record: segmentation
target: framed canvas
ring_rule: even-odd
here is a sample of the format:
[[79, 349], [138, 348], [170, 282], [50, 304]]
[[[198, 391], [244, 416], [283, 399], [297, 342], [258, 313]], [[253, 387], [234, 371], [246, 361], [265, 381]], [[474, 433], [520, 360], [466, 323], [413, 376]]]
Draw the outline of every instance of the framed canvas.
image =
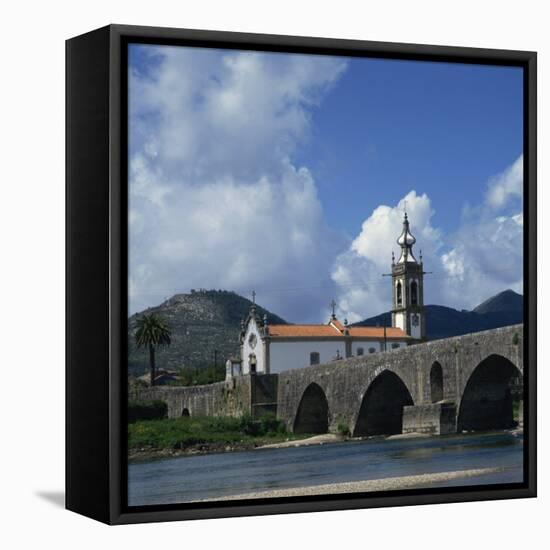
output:
[[111, 25], [67, 41], [67, 223], [66, 508], [111, 524], [529, 497], [536, 496], [536, 54], [531, 52]]

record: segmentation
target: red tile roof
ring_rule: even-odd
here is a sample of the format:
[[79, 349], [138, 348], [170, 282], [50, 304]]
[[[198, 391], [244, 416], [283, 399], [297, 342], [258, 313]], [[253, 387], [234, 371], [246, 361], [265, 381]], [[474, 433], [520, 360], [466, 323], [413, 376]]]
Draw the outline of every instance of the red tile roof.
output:
[[[304, 324], [268, 325], [269, 336], [276, 338], [305, 338], [309, 337], [314, 338], [342, 338], [346, 336], [346, 327], [336, 320], [331, 320], [331, 324], [319, 325], [321, 324]], [[384, 327], [348, 327], [349, 336], [356, 338], [384, 339]], [[386, 327], [386, 339], [406, 339], [410, 338], [402, 329], [393, 327]]]
[[[384, 338], [384, 327], [364, 327], [350, 327], [349, 330], [351, 336], [357, 337], [361, 337]], [[410, 338], [402, 329], [394, 327], [386, 327], [386, 338], [397, 338], [401, 339], [406, 338]]]

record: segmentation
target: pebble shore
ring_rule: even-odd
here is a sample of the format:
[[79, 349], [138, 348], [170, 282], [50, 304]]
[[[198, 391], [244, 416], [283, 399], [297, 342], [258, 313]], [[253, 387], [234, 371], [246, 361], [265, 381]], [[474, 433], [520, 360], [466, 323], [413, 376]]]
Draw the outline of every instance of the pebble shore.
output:
[[425, 474], [370, 480], [346, 482], [303, 487], [275, 489], [228, 496], [211, 499], [205, 499], [201, 501], [221, 501], [263, 498], [291, 497], [346, 493], [382, 491], [427, 487], [431, 484], [454, 480], [455, 479], [473, 477], [500, 472], [502, 468], [487, 468]]

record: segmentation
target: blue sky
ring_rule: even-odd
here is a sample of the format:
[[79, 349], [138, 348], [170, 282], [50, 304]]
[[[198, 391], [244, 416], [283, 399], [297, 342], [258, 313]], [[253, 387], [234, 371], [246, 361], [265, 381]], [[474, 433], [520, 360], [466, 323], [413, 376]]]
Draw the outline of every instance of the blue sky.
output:
[[312, 139], [297, 152], [297, 162], [309, 166], [315, 177], [329, 223], [344, 228], [352, 235], [359, 229], [366, 213], [382, 203], [395, 202], [411, 189], [428, 193], [437, 208], [434, 221], [446, 231], [454, 230], [460, 222], [461, 210], [457, 205], [479, 202], [482, 198], [487, 180], [521, 154], [523, 149], [522, 72], [521, 68], [374, 59], [351, 59], [347, 70], [338, 83], [314, 112]]
[[229, 51], [135, 45], [130, 47], [129, 65], [130, 175], [130, 312], [136, 311], [189, 288], [229, 288], [245, 294], [256, 288], [261, 303], [291, 321], [320, 321], [326, 316], [330, 299], [337, 298], [340, 315], [357, 320], [389, 308], [390, 295], [379, 276], [386, 270], [399, 231], [405, 199], [419, 247], [425, 250], [425, 264], [435, 273], [426, 288], [427, 302], [469, 308], [504, 288], [522, 289], [522, 72], [520, 68], [424, 62]]

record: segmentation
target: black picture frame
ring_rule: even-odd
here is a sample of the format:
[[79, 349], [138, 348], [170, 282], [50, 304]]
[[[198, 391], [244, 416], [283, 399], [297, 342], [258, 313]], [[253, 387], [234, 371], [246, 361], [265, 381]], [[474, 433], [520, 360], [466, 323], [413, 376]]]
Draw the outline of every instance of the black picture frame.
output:
[[[536, 101], [537, 55], [533, 52], [409, 44], [117, 25], [111, 25], [68, 40], [66, 44], [66, 508], [109, 524], [116, 524], [395, 506], [532, 497], [536, 496], [536, 237], [537, 105]], [[525, 399], [524, 422], [524, 484], [410, 490], [376, 493], [264, 499], [260, 500], [134, 507], [127, 507], [126, 375], [127, 344], [127, 45], [133, 42], [269, 51], [518, 66], [524, 69], [524, 385]]]

